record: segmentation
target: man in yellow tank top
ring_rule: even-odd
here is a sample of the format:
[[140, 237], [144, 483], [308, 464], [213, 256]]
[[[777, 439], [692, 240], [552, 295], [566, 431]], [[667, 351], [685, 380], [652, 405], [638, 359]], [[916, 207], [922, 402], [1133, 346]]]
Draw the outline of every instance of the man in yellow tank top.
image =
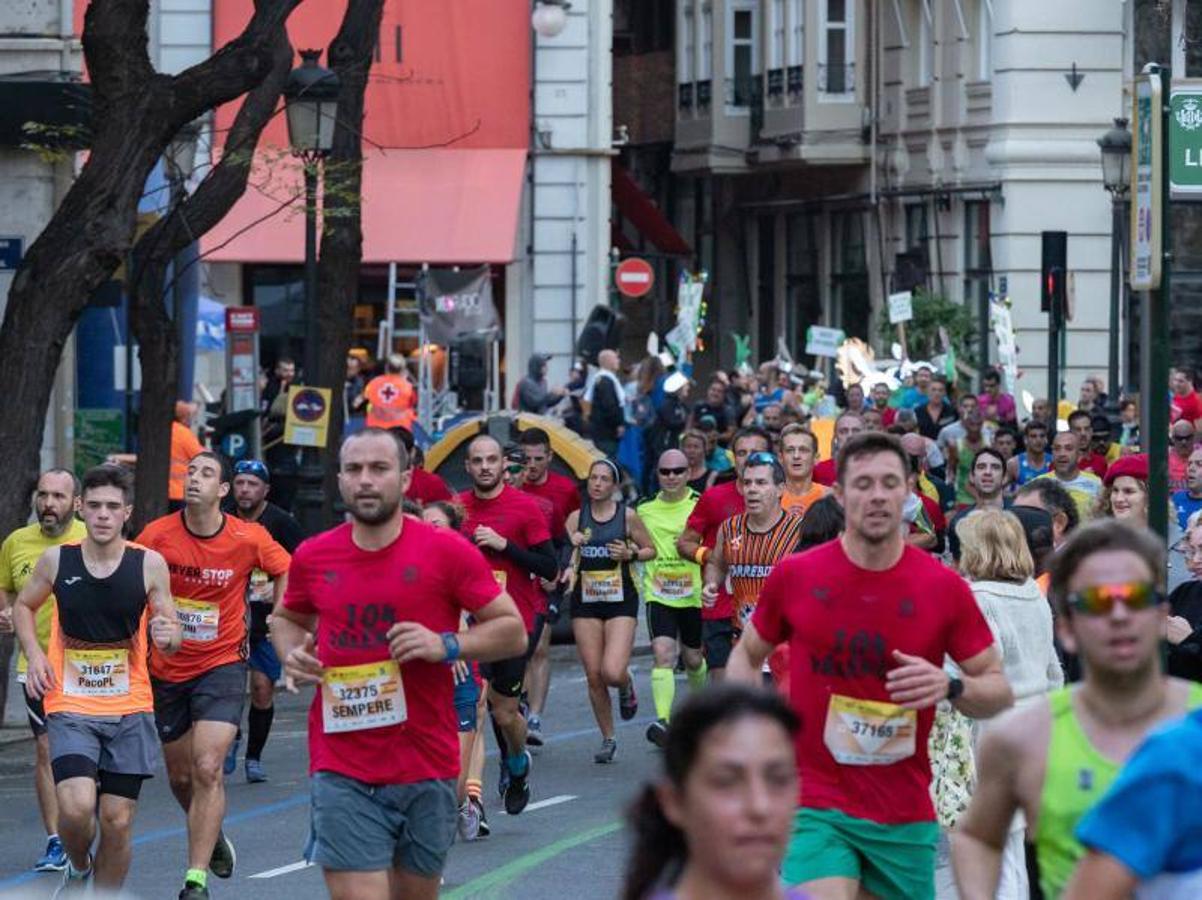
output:
[[[159, 761], [159, 744], [154, 722], [153, 698], [147, 667], [148, 638], [163, 653], [174, 653], [183, 637], [171, 595], [168, 568], [161, 554], [124, 541], [122, 530], [131, 513], [132, 478], [126, 469], [108, 464], [89, 470], [82, 479], [81, 512], [87, 534], [81, 542], [51, 547], [41, 555], [17, 599], [13, 617], [17, 634], [28, 660], [26, 693], [44, 703], [52, 771], [59, 813], [59, 830], [68, 858], [62, 884], [69, 889], [92, 882], [105, 888], [120, 889], [130, 864], [132, 822], [141, 786]], [[37, 634], [35, 613], [53, 593], [56, 599], [47, 650], [43, 650]], [[94, 859], [91, 853], [99, 818], [100, 842]]]
[[1156, 726], [1202, 704], [1202, 686], [1164, 675], [1160, 652], [1169, 613], [1164, 593], [1166, 567], [1164, 546], [1153, 534], [1107, 518], [1075, 531], [1053, 558], [1049, 596], [1057, 610], [1057, 631], [1066, 650], [1081, 656], [1084, 682], [1049, 694], [1046, 702], [1031, 703], [999, 720], [984, 736], [977, 757], [978, 783], [971, 803], [951, 841], [957, 884], [961, 900], [982, 900], [995, 897], [1007, 834], [1016, 811], [1026, 816], [1028, 839], [1035, 845], [1045, 900], [1060, 897], [1084, 851], [1074, 835], [1075, 826], [1100, 799], [1132, 752]]

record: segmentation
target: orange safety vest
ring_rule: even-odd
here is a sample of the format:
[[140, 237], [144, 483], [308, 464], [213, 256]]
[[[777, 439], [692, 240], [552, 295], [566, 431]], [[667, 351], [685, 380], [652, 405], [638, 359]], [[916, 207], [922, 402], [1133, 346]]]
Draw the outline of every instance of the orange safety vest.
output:
[[400, 426], [411, 430], [415, 417], [416, 392], [410, 381], [400, 374], [385, 374], [373, 378], [368, 384], [364, 392], [369, 404], [366, 420], [367, 426], [386, 429]]
[[190, 429], [178, 420], [173, 420], [172, 425], [170, 449], [170, 462], [168, 494], [170, 500], [183, 500], [188, 464], [194, 457], [205, 449]]

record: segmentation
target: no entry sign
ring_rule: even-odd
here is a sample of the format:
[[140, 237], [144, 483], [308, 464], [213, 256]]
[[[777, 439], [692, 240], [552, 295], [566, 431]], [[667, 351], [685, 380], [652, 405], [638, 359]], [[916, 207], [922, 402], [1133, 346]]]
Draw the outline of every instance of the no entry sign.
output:
[[618, 291], [625, 296], [635, 298], [644, 296], [651, 290], [654, 284], [654, 273], [652, 267], [646, 260], [636, 257], [632, 257], [622, 261], [618, 266], [615, 273], [615, 281]]

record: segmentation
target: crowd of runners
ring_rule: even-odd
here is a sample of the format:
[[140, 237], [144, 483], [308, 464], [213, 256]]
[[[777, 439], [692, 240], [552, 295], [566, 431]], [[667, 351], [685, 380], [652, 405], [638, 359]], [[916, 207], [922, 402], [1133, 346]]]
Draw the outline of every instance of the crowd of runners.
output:
[[[436, 897], [450, 847], [489, 838], [485, 791], [495, 788], [508, 815], [521, 815], [538, 787], [537, 754], [556, 724], [548, 714], [550, 632], [568, 616], [598, 735], [582, 767], [623, 764], [614, 718], [633, 720], [641, 708], [630, 659], [640, 626], [651, 644], [651, 717], [644, 739], [664, 752], [664, 776], [636, 799], [626, 897], [933, 898], [942, 833], [946, 832], [962, 898], [1202, 896], [1202, 855], [1191, 840], [1199, 797], [1189, 751], [1199, 743], [1202, 665], [1202, 451], [1193, 444], [1202, 409], [1189, 373], [1174, 373], [1172, 547], [1148, 532], [1148, 462], [1132, 429], [1105, 417], [1095, 385], [1062, 422], [1043, 402], [1023, 421], [994, 373], [952, 402], [944, 381], [921, 367], [899, 392], [848, 388], [828, 416], [773, 377], [719, 376], [638, 479], [611, 457], [597, 458], [580, 482], [555, 461], [550, 434], [529, 427], [510, 445], [483, 431], [466, 443], [463, 492], [423, 469], [408, 431], [365, 427], [340, 445], [338, 489], [347, 521], [305, 540], [290, 514], [269, 502], [267, 465], [202, 451], [188, 460], [182, 507], [128, 537], [133, 479], [121, 465], [41, 473], [31, 522], [0, 546], [1, 628], [15, 630], [35, 752], [37, 796], [47, 841], [35, 869], [62, 872], [62, 891], [121, 886], [130, 867], [132, 826], [143, 782], [162, 764], [188, 827], [178, 898], [200, 900], [236, 869], [236, 848], [223, 831], [226, 779], [237, 777], [245, 721], [244, 780], [270, 778], [269, 738], [276, 688], [310, 692], [311, 833], [304, 857], [321, 868], [332, 898]], [[500, 768], [486, 772], [485, 744], [496, 745]]]

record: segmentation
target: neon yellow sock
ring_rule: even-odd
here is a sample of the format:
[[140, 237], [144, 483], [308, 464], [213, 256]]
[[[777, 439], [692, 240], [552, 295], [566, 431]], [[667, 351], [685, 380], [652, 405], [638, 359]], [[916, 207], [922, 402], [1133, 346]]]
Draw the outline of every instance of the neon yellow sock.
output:
[[187, 869], [185, 876], [185, 885], [190, 883], [202, 888], [207, 887], [207, 871], [203, 869]]
[[670, 716], [675, 694], [675, 682], [673, 669], [669, 667], [653, 667], [651, 674], [651, 682], [652, 692], [657, 718], [667, 720]]
[[700, 690], [707, 684], [708, 669], [706, 661], [703, 658], [700, 665], [696, 670], [690, 670], [686, 668], [687, 679], [691, 690]]

